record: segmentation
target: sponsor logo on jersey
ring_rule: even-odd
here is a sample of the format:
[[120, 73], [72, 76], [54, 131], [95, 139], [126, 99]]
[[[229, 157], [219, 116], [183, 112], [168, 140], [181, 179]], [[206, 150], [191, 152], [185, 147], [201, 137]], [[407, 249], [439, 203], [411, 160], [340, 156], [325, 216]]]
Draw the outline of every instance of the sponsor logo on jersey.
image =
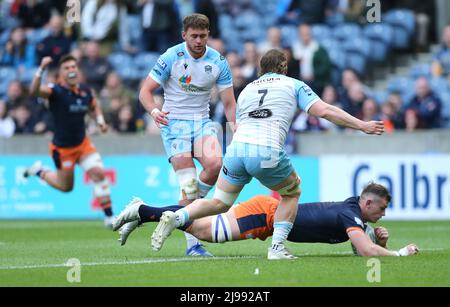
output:
[[188, 67], [188, 64], [186, 62], [184, 65], [185, 71]]
[[210, 65], [206, 65], [204, 68], [206, 73], [207, 73], [211, 74], [212, 72], [212, 66]]
[[190, 84], [192, 79], [192, 76], [189, 75], [185, 76], [187, 75], [183, 75], [179, 80], [180, 83], [186, 84]]
[[160, 57], [157, 62], [157, 66], [163, 70], [165, 70], [167, 67], [167, 65]]
[[309, 96], [311, 96], [313, 92], [312, 91], [310, 87], [306, 85], [305, 85], [301, 87], [304, 92]]
[[154, 67], [153, 72], [155, 72], [158, 76], [162, 76], [161, 72], [155, 68]]
[[259, 109], [261, 110], [257, 110], [250, 112], [249, 113], [249, 117], [254, 118], [268, 118], [272, 116], [272, 111], [269, 109]]
[[223, 60], [221, 61], [225, 60], [225, 57], [221, 55], [220, 58], [220, 60]]
[[177, 53], [178, 57], [182, 57], [186, 54], [182, 51], [181, 51]]

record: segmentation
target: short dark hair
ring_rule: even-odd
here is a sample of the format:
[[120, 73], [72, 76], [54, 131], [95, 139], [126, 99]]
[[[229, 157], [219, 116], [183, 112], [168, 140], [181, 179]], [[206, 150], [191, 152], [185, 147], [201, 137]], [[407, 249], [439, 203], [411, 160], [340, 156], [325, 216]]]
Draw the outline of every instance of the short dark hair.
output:
[[60, 66], [65, 63], [71, 61], [75, 61], [78, 65], [78, 62], [76, 58], [72, 55], [69, 54], [67, 55], [62, 56], [60, 60], [59, 59], [58, 67], [62, 67]]
[[362, 197], [367, 194], [372, 194], [377, 196], [383, 199], [387, 200], [387, 203], [390, 203], [392, 197], [390, 193], [387, 188], [380, 184], [375, 183], [373, 182], [369, 182], [364, 188], [361, 194]]
[[261, 75], [272, 72], [272, 73], [285, 74], [287, 69], [287, 59], [283, 51], [276, 49], [272, 49], [267, 52], [261, 59], [260, 63], [261, 69]]
[[183, 29], [186, 33], [189, 28], [198, 29], [205, 29], [209, 30], [210, 26], [210, 24], [209, 20], [207, 16], [202, 14], [195, 13], [185, 17], [183, 21]]

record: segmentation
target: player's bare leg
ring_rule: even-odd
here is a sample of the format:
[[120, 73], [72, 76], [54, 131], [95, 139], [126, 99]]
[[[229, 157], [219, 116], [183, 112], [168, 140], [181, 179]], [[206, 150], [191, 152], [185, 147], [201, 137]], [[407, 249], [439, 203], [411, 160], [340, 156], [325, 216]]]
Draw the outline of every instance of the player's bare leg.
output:
[[[179, 205], [186, 206], [199, 197], [199, 187], [196, 169], [190, 152], [188, 153], [182, 153], [172, 157], [171, 162], [179, 181], [180, 187], [180, 198]], [[186, 232], [185, 231], [186, 242], [187, 244], [186, 255], [191, 256], [213, 256], [212, 254], [205, 250], [198, 240], [197, 238]]]
[[[175, 212], [168, 211], [163, 213], [161, 219], [152, 236], [152, 249], [158, 252], [167, 238], [175, 228], [185, 225], [189, 220], [193, 220], [207, 216], [214, 215], [226, 212], [232, 205], [244, 186], [235, 186], [226, 181], [223, 177], [219, 177], [217, 184], [216, 195], [220, 190], [222, 195], [227, 195], [221, 197], [222, 199], [217, 198], [209, 199], [198, 199], [186, 207]], [[230, 199], [228, 201], [224, 199], [224, 198]]]
[[203, 168], [203, 169], [199, 176], [199, 198], [204, 198], [216, 183], [222, 166], [222, 148], [216, 136], [206, 136], [194, 143], [194, 155], [199, 161]]
[[73, 170], [61, 170], [53, 171], [45, 170], [42, 165], [42, 161], [36, 161], [32, 166], [25, 170], [24, 175], [25, 179], [31, 176], [37, 176], [43, 180], [52, 187], [62, 192], [68, 192], [72, 191], [74, 183], [74, 175]]
[[111, 198], [110, 195], [110, 188], [109, 183], [106, 178], [104, 172], [103, 168], [98, 166], [88, 169], [87, 173], [89, 177], [93, 182], [94, 186], [94, 194], [98, 201], [105, 215], [104, 223], [107, 228], [112, 228], [115, 220], [113, 215]]
[[272, 245], [269, 249], [268, 254], [268, 260], [289, 259], [295, 259], [296, 257], [291, 254], [284, 245], [285, 242], [292, 228], [298, 209], [298, 200], [300, 196], [300, 179], [294, 170], [289, 177], [277, 186], [271, 187], [272, 190], [280, 193], [281, 197], [280, 205], [278, 207], [275, 213], [274, 220], [274, 233], [272, 239]]

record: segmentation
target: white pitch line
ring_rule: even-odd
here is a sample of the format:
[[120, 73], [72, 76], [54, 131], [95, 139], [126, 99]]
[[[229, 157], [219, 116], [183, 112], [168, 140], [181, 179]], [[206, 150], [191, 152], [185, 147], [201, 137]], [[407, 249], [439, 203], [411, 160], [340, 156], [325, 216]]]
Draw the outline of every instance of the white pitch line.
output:
[[[89, 262], [79, 264], [82, 266], [91, 266], [114, 265], [132, 265], [145, 264], [160, 263], [179, 262], [200, 261], [223, 260], [255, 259], [260, 258], [256, 256], [230, 256], [226, 257], [201, 257], [195, 258], [191, 257], [175, 258], [166, 258], [152, 259], [140, 260], [128, 261], [106, 262]], [[0, 266], [0, 270], [10, 270], [29, 269], [52, 268], [56, 268], [69, 267], [72, 265], [62, 264], [43, 264], [41, 265], [10, 266]], [[317, 256], [340, 255], [353, 255], [353, 252], [340, 251], [338, 252], [331, 252], [323, 254], [311, 253], [301, 253], [296, 255], [300, 257], [305, 256]], [[429, 248], [427, 249], [420, 249], [420, 251], [444, 251], [444, 248]]]
[[[238, 256], [236, 257], [201, 257], [195, 258], [191, 257], [177, 258], [162, 258], [158, 259], [136, 260], [132, 261], [100, 262], [89, 262], [80, 264], [81, 267], [86, 266], [91, 266], [114, 265], [125, 265], [148, 264], [156, 263], [177, 262], [201, 261], [222, 260], [250, 259], [258, 258], [255, 256]], [[55, 268], [70, 267], [73, 265], [69, 265], [65, 264], [48, 264], [36, 265], [14, 266], [1, 266], [0, 270], [9, 270], [28, 269]]]

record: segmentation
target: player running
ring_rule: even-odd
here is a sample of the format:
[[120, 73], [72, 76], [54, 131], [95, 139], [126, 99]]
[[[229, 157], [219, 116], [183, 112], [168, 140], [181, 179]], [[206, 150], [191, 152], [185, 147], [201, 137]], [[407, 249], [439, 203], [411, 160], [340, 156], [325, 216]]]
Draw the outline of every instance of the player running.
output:
[[[411, 244], [397, 251], [387, 250], [388, 232], [384, 227], [372, 228], [367, 222], [375, 223], [385, 215], [385, 211], [392, 197], [385, 187], [376, 183], [371, 183], [365, 187], [360, 196], [351, 197], [341, 202], [326, 202], [298, 204], [299, 209], [295, 218], [292, 229], [286, 240], [297, 243], [326, 243], [333, 244], [345, 242], [350, 240], [357, 254], [370, 257], [379, 256], [408, 256], [418, 253], [417, 245]], [[231, 207], [226, 213], [199, 219], [180, 227], [181, 230], [189, 232], [201, 240], [215, 243], [251, 239], [257, 239], [264, 240], [273, 234], [274, 214], [280, 202], [271, 196], [256, 196], [247, 201]], [[128, 237], [135, 228], [139, 225], [150, 222], [158, 222], [164, 211], [175, 211], [183, 207], [178, 206], [164, 207], [151, 207], [147, 205], [140, 199], [135, 199], [132, 205], [126, 208], [118, 217], [113, 230], [119, 229], [121, 246], [125, 244]]]
[[30, 91], [32, 95], [41, 97], [46, 99], [46, 104], [52, 115], [54, 127], [54, 135], [49, 150], [57, 169], [56, 173], [44, 169], [41, 161], [37, 161], [23, 173], [25, 177], [38, 176], [54, 188], [64, 192], [72, 191], [74, 183], [74, 166], [78, 163], [94, 183], [94, 195], [98, 200], [105, 214], [104, 225], [111, 228], [114, 222], [114, 218], [111, 203], [109, 182], [105, 177], [102, 159], [85, 131], [85, 115], [89, 113], [94, 116], [102, 133], [107, 132], [108, 127], [105, 121], [100, 107], [97, 103], [94, 95], [90, 88], [78, 82], [79, 70], [77, 61], [72, 55], [66, 55], [59, 61], [59, 83], [41, 86], [41, 79], [43, 73], [52, 61], [50, 57], [43, 58], [39, 68], [32, 82]]
[[278, 50], [270, 50], [261, 58], [261, 77], [247, 86], [238, 97], [238, 115], [237, 130], [227, 150], [213, 199], [204, 199], [195, 201], [186, 207], [175, 212], [169, 211], [164, 213], [152, 236], [152, 246], [155, 251], [159, 250], [174, 228], [184, 225], [190, 220], [225, 212], [233, 205], [243, 187], [255, 176], [264, 186], [281, 194], [281, 201], [274, 215], [274, 230], [271, 246], [268, 250], [268, 259], [295, 259], [283, 244], [291, 231], [297, 211], [297, 205], [300, 194], [300, 179], [294, 169], [284, 149], [284, 144], [295, 110], [299, 107], [311, 115], [327, 119], [336, 124], [362, 131], [368, 134], [383, 134], [385, 125], [380, 121], [364, 122], [335, 107], [324, 102], [303, 82], [286, 76], [287, 70], [287, 61], [283, 52]]
[[[216, 85], [219, 90], [228, 122], [235, 124], [236, 103], [233, 90], [231, 73], [228, 63], [220, 53], [206, 45], [209, 34], [209, 21], [206, 16], [199, 14], [193, 14], [184, 18], [182, 36], [185, 42], [168, 49], [159, 59], [142, 86], [139, 100], [161, 129], [161, 135], [166, 153], [175, 172], [180, 186], [180, 204], [185, 205], [196, 199], [206, 196], [216, 182], [222, 163], [222, 150], [217, 137], [217, 127], [209, 118], [209, 106], [211, 95], [211, 91]], [[186, 255], [212, 256], [199, 244], [198, 240], [186, 233], [187, 245]], [[164, 88], [164, 100], [163, 110], [158, 109], [154, 99], [154, 93], [160, 87]], [[203, 169], [197, 179], [197, 173], [193, 158], [199, 161]]]

